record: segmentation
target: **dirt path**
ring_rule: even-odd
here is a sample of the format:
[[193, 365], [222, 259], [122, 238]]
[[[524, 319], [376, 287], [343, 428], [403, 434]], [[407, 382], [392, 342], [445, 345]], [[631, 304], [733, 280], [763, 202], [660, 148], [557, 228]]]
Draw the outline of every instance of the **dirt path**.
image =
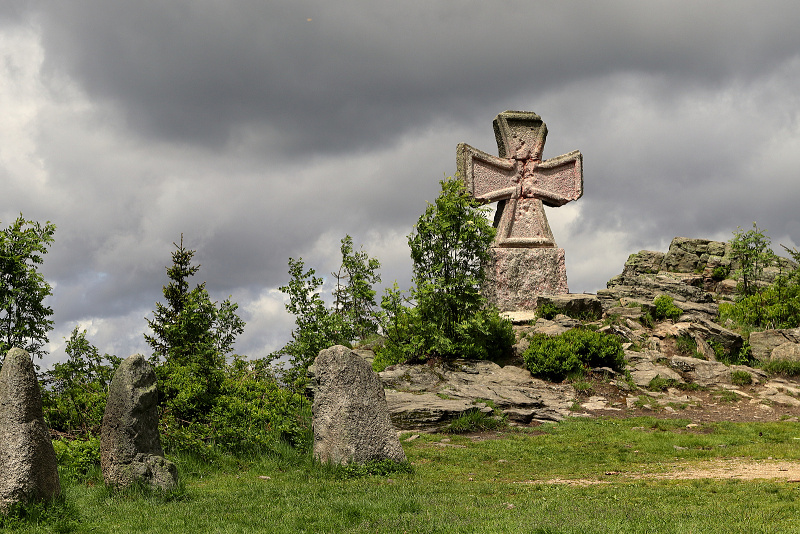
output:
[[725, 480], [770, 480], [800, 483], [800, 462], [764, 460], [757, 461], [746, 458], [735, 458], [731, 459], [716, 459], [703, 462], [681, 463], [675, 463], [670, 466], [670, 470], [658, 473], [606, 472], [601, 479], [565, 479], [531, 480], [520, 482], [524, 484], [553, 484], [575, 486], [585, 486], [642, 480], [689, 480], [702, 479]]

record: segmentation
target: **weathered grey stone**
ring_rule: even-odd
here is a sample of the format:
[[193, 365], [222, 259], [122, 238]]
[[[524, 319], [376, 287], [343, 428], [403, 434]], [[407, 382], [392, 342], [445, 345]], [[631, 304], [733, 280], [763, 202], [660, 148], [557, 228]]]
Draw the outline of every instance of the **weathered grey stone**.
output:
[[485, 401], [489, 401], [507, 416], [512, 424], [527, 424], [534, 420], [560, 420], [567, 416], [575, 395], [574, 388], [566, 384], [551, 384], [532, 377], [528, 370], [509, 365], [503, 367], [488, 361], [455, 360], [430, 366], [408, 365], [398, 365], [379, 374], [387, 388], [386, 395], [393, 422], [398, 429], [434, 431], [440, 429], [456, 417], [476, 408], [483, 409]]
[[315, 393], [313, 407], [314, 455], [321, 461], [341, 464], [354, 462], [362, 464], [368, 461], [388, 459], [399, 462], [406, 458], [390, 420], [383, 384], [366, 361], [351, 350], [342, 346], [335, 346], [320, 352], [315, 361]]
[[643, 250], [637, 253], [631, 254], [628, 258], [623, 269], [623, 276], [632, 276], [642, 274], [655, 274], [659, 272], [664, 259], [665, 253], [654, 251]]
[[780, 345], [773, 350], [770, 356], [770, 361], [800, 361], [800, 345], [792, 342], [787, 342]]
[[483, 287], [483, 292], [489, 302], [494, 305], [501, 311], [532, 310], [536, 309], [538, 296], [568, 293], [567, 277], [565, 263], [564, 250], [559, 248], [506, 248], [496, 247], [491, 249], [491, 259], [486, 268], [487, 278]]
[[793, 329], [779, 329], [767, 330], [759, 332], [752, 332], [749, 337], [749, 341], [751, 348], [751, 352], [752, 356], [761, 361], [767, 361], [771, 358], [773, 350], [784, 343], [800, 343], [800, 327]]
[[603, 305], [604, 309], [615, 307], [621, 299], [626, 298], [651, 301], [656, 297], [662, 294], [666, 294], [672, 297], [677, 301], [688, 301], [698, 303], [713, 303], [713, 295], [703, 288], [703, 278], [693, 274], [662, 272], [658, 274], [645, 274], [629, 276], [618, 275], [607, 282], [607, 289], [598, 291], [597, 295]]
[[636, 341], [638, 337], [630, 328], [620, 325], [607, 325], [598, 329], [598, 332], [609, 335], [614, 335], [620, 338], [621, 342], [626, 343], [624, 342], [630, 343]]
[[13, 347], [7, 354], [0, 375], [0, 513], [6, 513], [14, 504], [40, 500], [48, 500], [59, 495], [61, 491], [55, 454], [48, 429], [43, 418], [40, 389], [31, 359], [27, 351]]
[[165, 459], [158, 428], [156, 376], [152, 368], [142, 355], [133, 355], [122, 362], [113, 377], [101, 429], [101, 467], [105, 484], [117, 487], [126, 487], [138, 482], [165, 491], [174, 488], [177, 483], [177, 468], [173, 463]]
[[603, 311], [602, 305], [596, 294], [559, 294], [557, 295], [543, 295], [538, 298], [536, 305], [538, 310], [547, 303], [562, 311], [562, 313], [570, 317], [591, 320], [600, 318]]
[[721, 345], [725, 352], [731, 354], [736, 354], [742, 348], [744, 340], [741, 335], [731, 330], [727, 329], [712, 321], [703, 317], [696, 316], [692, 318], [689, 329], [690, 333], [699, 335], [708, 342], [712, 341]]
[[630, 355], [630, 351], [626, 351], [626, 357], [629, 361], [631, 378], [636, 385], [640, 387], [646, 388], [651, 381], [657, 377], [664, 379], [672, 379], [679, 383], [685, 382], [681, 375], [676, 372], [665, 365], [656, 362], [656, 357], [661, 358], [661, 353], [656, 353], [657, 356], [640, 359], [636, 362]]
[[688, 273], [697, 272], [702, 272], [710, 261], [715, 265], [729, 264], [729, 259], [723, 259], [728, 249], [727, 243], [703, 239], [694, 239], [682, 237], [675, 237], [671, 243], [662, 265], [663, 270]]

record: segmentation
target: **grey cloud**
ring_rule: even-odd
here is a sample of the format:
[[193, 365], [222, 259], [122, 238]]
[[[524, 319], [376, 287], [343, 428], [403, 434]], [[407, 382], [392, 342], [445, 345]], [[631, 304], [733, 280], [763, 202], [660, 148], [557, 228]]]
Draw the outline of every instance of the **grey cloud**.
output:
[[665, 93], [675, 90], [677, 84], [716, 84], [732, 77], [755, 76], [797, 51], [793, 19], [787, 12], [799, 9], [789, 2], [766, 9], [750, 3], [641, 2], [543, 4], [526, 2], [438, 4], [411, 2], [388, 4], [293, 2], [143, 2], [111, 3], [87, 1], [48, 5], [42, 17], [50, 70], [66, 70], [94, 97], [106, 99], [125, 110], [128, 120], [145, 134], [223, 147], [240, 127], [270, 128], [280, 133], [282, 152], [330, 151], [390, 143], [412, 125], [426, 122], [432, 115], [456, 118], [479, 109], [494, 109], [523, 91], [545, 91], [577, 77], [587, 79], [616, 71], [655, 72], [664, 75]]

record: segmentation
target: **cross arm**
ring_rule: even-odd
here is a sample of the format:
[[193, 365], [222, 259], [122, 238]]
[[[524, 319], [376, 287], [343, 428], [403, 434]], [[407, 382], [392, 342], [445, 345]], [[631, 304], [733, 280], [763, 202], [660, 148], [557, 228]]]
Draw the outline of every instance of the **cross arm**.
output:
[[467, 144], [462, 143], [457, 146], [457, 171], [461, 178], [465, 182], [468, 192], [475, 198], [484, 202], [492, 202], [511, 198], [516, 193], [516, 184], [513, 180], [516, 174], [515, 160], [500, 158], [474, 148]]
[[582, 154], [577, 150], [560, 156], [543, 161], [536, 166], [535, 171], [537, 178], [536, 182], [547, 184], [543, 187], [532, 187], [524, 192], [524, 196], [534, 196], [541, 199], [545, 205], [557, 207], [582, 197], [583, 189]]

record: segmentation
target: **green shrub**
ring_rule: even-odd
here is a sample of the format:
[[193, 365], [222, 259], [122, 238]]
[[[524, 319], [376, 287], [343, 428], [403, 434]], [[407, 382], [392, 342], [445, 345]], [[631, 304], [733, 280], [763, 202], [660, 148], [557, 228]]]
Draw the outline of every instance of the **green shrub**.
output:
[[716, 281], [720, 281], [726, 279], [730, 272], [730, 266], [725, 266], [719, 265], [721, 266], [714, 267], [712, 271], [712, 279]]
[[736, 370], [731, 372], [731, 384], [738, 386], [744, 386], [752, 384], [752, 378], [751, 374], [745, 371], [741, 370]]
[[648, 384], [647, 389], [650, 391], [665, 391], [670, 388], [675, 387], [680, 383], [674, 379], [663, 378], [659, 375], [656, 375]]
[[655, 320], [669, 319], [674, 321], [678, 319], [683, 313], [681, 309], [674, 305], [674, 301], [672, 297], [666, 294], [662, 294], [655, 298], [653, 302], [655, 306], [655, 309], [653, 315]]
[[493, 413], [485, 413], [476, 408], [463, 413], [452, 421], [448, 426], [443, 429], [444, 433], [456, 434], [492, 430], [504, 426], [505, 424], [504, 420], [495, 416]]
[[537, 308], [537, 313], [539, 317], [549, 320], [552, 320], [556, 316], [564, 312], [563, 311], [550, 302], [546, 302]]
[[771, 361], [764, 364], [762, 368], [764, 371], [770, 374], [775, 374], [793, 377], [800, 376], [800, 362], [796, 361]]
[[697, 350], [697, 342], [690, 336], [686, 335], [682, 335], [676, 338], [675, 343], [676, 351], [681, 354], [690, 356], [695, 354]]
[[282, 441], [302, 449], [309, 449], [311, 444], [310, 417], [310, 401], [303, 395], [280, 385], [261, 361], [246, 361], [237, 356], [225, 369], [225, 376], [213, 405], [208, 412], [190, 422], [178, 420], [166, 409], [161, 418], [162, 437], [165, 448], [171, 452], [188, 452], [204, 458], [212, 457], [219, 452], [237, 455], [255, 454], [273, 449]]
[[743, 345], [739, 350], [726, 353], [720, 344], [712, 344], [717, 360], [718, 361], [727, 365], [745, 365], [753, 367], [758, 365], [758, 362], [752, 357], [751, 348], [748, 341], [744, 341]]
[[576, 328], [557, 336], [550, 337], [543, 334], [535, 334], [529, 337], [530, 345], [523, 355], [526, 367], [536, 376], [561, 381], [567, 376], [592, 367], [610, 367], [615, 370], [622, 371], [625, 365], [624, 352], [619, 338], [586, 329]]
[[719, 305], [720, 321], [730, 319], [742, 329], [751, 328], [770, 328], [774, 329], [787, 328], [796, 328], [800, 322], [800, 285], [785, 278], [780, 276], [775, 283], [752, 294], [742, 296], [734, 303], [724, 302]]
[[95, 468], [100, 467], [100, 443], [98, 437], [90, 437], [86, 439], [64, 440], [60, 439], [52, 441], [56, 456], [57, 462], [59, 469], [59, 475], [64, 478], [71, 479], [77, 481], [82, 480]]

